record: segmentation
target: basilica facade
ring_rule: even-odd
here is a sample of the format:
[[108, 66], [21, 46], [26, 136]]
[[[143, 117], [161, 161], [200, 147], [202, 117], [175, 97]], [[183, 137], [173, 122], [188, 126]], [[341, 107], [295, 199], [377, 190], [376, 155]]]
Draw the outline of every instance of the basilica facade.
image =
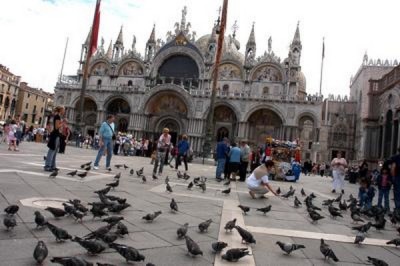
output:
[[[55, 86], [55, 102], [67, 107], [67, 116], [73, 128], [81, 122], [79, 113], [80, 101], [84, 101], [83, 134], [94, 134], [108, 113], [116, 114], [116, 129], [120, 132], [127, 132], [138, 138], [156, 138], [164, 127], [168, 127], [175, 142], [179, 134], [187, 134], [194, 151], [201, 152], [205, 133], [206, 118], [210, 107], [210, 101], [218, 34], [218, 25], [210, 25], [210, 33], [197, 39], [187, 20], [186, 6], [182, 11], [180, 22], [176, 23], [173, 31], [168, 32], [165, 40], [157, 39], [154, 25], [147, 43], [144, 56], [136, 50], [136, 37], [128, 49], [125, 48], [122, 27], [115, 42], [105, 49], [103, 40], [89, 63], [89, 75], [85, 98], [80, 100], [83, 72], [89, 39], [82, 46], [81, 59], [77, 75], [63, 77]], [[225, 137], [237, 140], [245, 140], [254, 145], [263, 144], [267, 135], [280, 140], [291, 140], [300, 139], [303, 145], [303, 156], [317, 161], [318, 150], [312, 145], [320, 142], [321, 116], [323, 105], [323, 97], [306, 95], [306, 79], [301, 70], [301, 61], [302, 47], [299, 25], [295, 28], [287, 56], [282, 60], [273, 51], [271, 37], [268, 42], [268, 47], [261, 49], [257, 46], [255, 39], [255, 26], [253, 25], [247, 42], [242, 53], [240, 43], [235, 38], [235, 32], [225, 38], [218, 78], [216, 102], [214, 111], [215, 141]]]

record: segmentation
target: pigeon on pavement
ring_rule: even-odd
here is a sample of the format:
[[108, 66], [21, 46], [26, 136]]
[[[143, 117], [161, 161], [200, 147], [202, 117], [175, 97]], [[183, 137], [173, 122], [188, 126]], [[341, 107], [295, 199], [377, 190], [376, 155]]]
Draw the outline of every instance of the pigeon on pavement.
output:
[[83, 173], [79, 173], [76, 175], [82, 178], [86, 177], [88, 172], [81, 172]]
[[44, 209], [48, 211], [56, 218], [59, 218], [65, 216], [66, 214], [66, 213], [63, 209], [51, 207], [48, 207]]
[[159, 216], [159, 215], [163, 213], [161, 211], [157, 211], [153, 213], [150, 213], [142, 217], [142, 219], [143, 219], [149, 222], [153, 222], [153, 220]]
[[109, 243], [109, 247], [115, 249], [121, 256], [125, 258], [127, 263], [129, 263], [129, 261], [143, 261], [145, 260], [145, 256], [141, 254], [140, 253], [138, 250], [132, 247], [125, 245], [115, 243], [111, 243], [110, 245]]
[[227, 195], [229, 195], [231, 191], [231, 188], [227, 188], [229, 189], [222, 190], [221, 193]]
[[84, 164], [83, 164], [80, 166], [81, 168], [82, 169], [92, 164], [91, 160], [90, 162], [88, 162]]
[[202, 255], [203, 257], [203, 253], [200, 248], [198, 244], [188, 236], [186, 235], [185, 234], [186, 244], [187, 248], [189, 253], [190, 254], [194, 256], [198, 255]]
[[250, 232], [237, 225], [235, 227], [242, 238], [242, 243], [250, 244], [252, 243], [256, 244], [256, 241], [253, 236]]
[[279, 186], [278, 189], [277, 188], [276, 192], [278, 196], [281, 192], [281, 190]]
[[352, 227], [352, 230], [356, 230], [364, 233], [367, 233], [368, 231], [372, 225], [372, 223], [371, 222], [367, 222], [369, 223], [358, 226]]
[[87, 261], [79, 257], [53, 257], [50, 261], [54, 263], [57, 263], [64, 266], [93, 266], [93, 263]]
[[217, 242], [212, 243], [212, 247], [213, 251], [217, 253], [221, 252], [224, 248], [228, 246], [228, 244], [224, 242], [219, 241]]
[[194, 182], [190, 182], [187, 187], [188, 190], [191, 190], [194, 184], [192, 183]]
[[315, 211], [311, 211], [313, 212], [309, 212], [309, 215], [312, 220], [313, 223], [317, 223], [319, 219], [320, 220], [325, 218], [325, 217], [320, 215], [320, 214]]
[[368, 256], [367, 259], [368, 257], [368, 262], [370, 262], [373, 264], [371, 265], [378, 266], [389, 266], [389, 264], [382, 260], [377, 258], [375, 258]]
[[107, 187], [105, 188], [104, 188], [100, 190], [94, 191], [94, 193], [99, 194], [104, 194], [104, 195], [108, 193], [111, 189], [111, 187]]
[[50, 177], [55, 178], [58, 174], [58, 170], [54, 170], [49, 176]]
[[321, 239], [320, 248], [321, 253], [324, 255], [325, 259], [328, 257], [329, 260], [331, 258], [333, 261], [338, 262], [339, 260], [336, 256], [333, 251], [330, 247], [329, 245], [324, 242], [324, 239]]
[[124, 204], [115, 204], [108, 207], [109, 212], [118, 213], [119, 213], [125, 209], [131, 206], [131, 205], [127, 203], [122, 203]]
[[208, 231], [208, 229], [211, 223], [212, 223], [212, 219], [209, 219], [205, 221], [200, 223], [198, 226], [200, 232], [203, 233], [203, 232]]
[[17, 223], [16, 220], [14, 216], [5, 216], [3, 220], [3, 222], [4, 226], [8, 229], [7, 230], [13, 229], [16, 225], [17, 227]]
[[261, 212], [265, 215], [266, 215], [266, 213], [270, 211], [272, 207], [272, 205], [271, 205], [261, 208], [257, 208], [256, 211], [260, 211]]
[[173, 192], [172, 188], [169, 184], [168, 182], [166, 185], [166, 191], [172, 193]]
[[112, 224], [107, 224], [109, 225], [103, 226], [90, 233], [83, 237], [86, 239], [101, 238], [111, 230], [113, 226]]
[[357, 232], [357, 234], [355, 238], [354, 244], [361, 244], [365, 239], [365, 233], [361, 232]]
[[177, 235], [179, 239], [183, 238], [186, 234], [188, 230], [188, 225], [190, 224], [186, 223], [184, 225], [177, 229]]
[[121, 222], [119, 222], [117, 226], [117, 229], [115, 233], [118, 235], [123, 237], [124, 235], [128, 235], [129, 233], [127, 226]]
[[19, 206], [17, 205], [10, 205], [4, 209], [4, 212], [8, 214], [9, 215], [13, 215], [17, 213], [19, 209]]
[[303, 196], [307, 196], [307, 195], [304, 190], [304, 188], [302, 188], [301, 191], [301, 195]]
[[34, 220], [37, 226], [38, 227], [36, 228], [41, 227], [45, 226], [47, 222], [45, 217], [38, 211], [36, 211], [34, 212], [35, 218], [35, 220]]
[[56, 238], [57, 243], [58, 242], [70, 239], [72, 239], [72, 236], [65, 230], [61, 228], [51, 224], [47, 222], [47, 224], [46, 224], [49, 229]]
[[224, 228], [226, 231], [227, 233], [228, 229], [231, 233], [234, 228], [235, 228], [236, 222], [237, 219], [235, 217], [234, 219], [227, 222]]
[[120, 216], [112, 216], [108, 217], [102, 220], [102, 221], [107, 223], [110, 224], [115, 225], [121, 221], [122, 220], [124, 220], [124, 217]]
[[106, 186], [111, 187], [113, 189], [114, 189], [119, 186], [119, 179], [118, 179], [114, 182], [106, 184]]
[[305, 246], [301, 244], [284, 243], [280, 241], [277, 241], [276, 244], [280, 247], [282, 251], [287, 252], [285, 253], [289, 254], [294, 251], [303, 248], [305, 248]]
[[66, 203], [62, 203], [63, 207], [64, 205], [64, 210], [68, 216], [72, 215], [73, 211], [75, 211], [75, 208], [72, 206]]
[[65, 175], [69, 175], [73, 177], [77, 174], [78, 170], [77, 170], [70, 172]]
[[295, 196], [294, 203], [294, 207], [299, 208], [297, 207], [301, 207], [302, 203], [301, 202], [297, 197], [298, 196]]
[[396, 246], [396, 247], [399, 246], [400, 246], [400, 238], [396, 238], [391, 240], [385, 243], [388, 245], [392, 245], [392, 244]]
[[251, 255], [248, 250], [248, 248], [232, 248], [234, 249], [229, 249], [226, 253], [221, 256], [222, 258], [230, 262], [236, 262], [243, 257], [247, 255]]
[[48, 255], [48, 251], [47, 247], [43, 241], [38, 241], [38, 242], [34, 250], [33, 257], [38, 264], [41, 265], [42, 265], [42, 262], [46, 259]]
[[250, 207], [242, 205], [238, 205], [238, 207], [242, 210], [245, 215], [250, 211]]
[[172, 198], [170, 203], [170, 207], [171, 211], [176, 212], [178, 212], [178, 206], [175, 200], [173, 199], [175, 198]]
[[76, 237], [71, 240], [74, 242], [75, 242], [79, 243], [82, 247], [86, 249], [88, 253], [93, 255], [98, 254], [102, 252], [106, 249], [106, 246], [103, 245], [102, 242], [101, 242], [97, 240], [90, 240], [84, 239], [77, 237]]

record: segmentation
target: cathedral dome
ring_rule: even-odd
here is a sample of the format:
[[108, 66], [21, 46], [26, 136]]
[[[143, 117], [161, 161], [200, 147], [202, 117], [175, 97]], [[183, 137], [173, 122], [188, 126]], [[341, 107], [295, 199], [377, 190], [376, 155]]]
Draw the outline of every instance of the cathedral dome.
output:
[[[234, 39], [230, 36], [226, 36], [224, 40], [223, 52], [222, 56], [222, 60], [231, 60], [236, 61], [241, 64], [244, 64], [244, 60], [245, 56], [240, 52], [238, 50], [240, 47], [240, 43], [235, 39]], [[196, 45], [202, 53], [204, 56], [206, 53], [208, 48], [208, 44], [210, 37], [211, 39], [211, 34], [207, 34], [197, 39], [195, 43]]]
[[298, 90], [301, 92], [306, 92], [306, 79], [304, 73], [301, 71], [299, 71], [297, 75], [298, 86]]

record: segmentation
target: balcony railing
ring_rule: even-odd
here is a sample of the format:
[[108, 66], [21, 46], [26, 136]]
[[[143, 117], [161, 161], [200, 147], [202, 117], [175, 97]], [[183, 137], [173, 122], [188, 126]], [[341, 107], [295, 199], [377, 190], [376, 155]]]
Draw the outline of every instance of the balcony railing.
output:
[[382, 79], [376, 80], [371, 80], [370, 83], [370, 89], [373, 93], [374, 92], [380, 91], [392, 86], [397, 83], [400, 83], [400, 65], [399, 65], [381, 78]]

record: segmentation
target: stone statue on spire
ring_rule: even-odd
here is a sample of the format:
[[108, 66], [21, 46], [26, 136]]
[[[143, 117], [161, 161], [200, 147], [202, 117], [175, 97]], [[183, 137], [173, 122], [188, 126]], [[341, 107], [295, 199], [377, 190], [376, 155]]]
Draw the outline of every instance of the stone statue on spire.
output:
[[135, 48], [136, 44], [136, 37], [137, 36], [133, 35], [132, 48], [133, 53], [135, 50], [136, 52], [136, 46]]
[[272, 37], [270, 36], [268, 40], [268, 53], [270, 54], [272, 50]]

